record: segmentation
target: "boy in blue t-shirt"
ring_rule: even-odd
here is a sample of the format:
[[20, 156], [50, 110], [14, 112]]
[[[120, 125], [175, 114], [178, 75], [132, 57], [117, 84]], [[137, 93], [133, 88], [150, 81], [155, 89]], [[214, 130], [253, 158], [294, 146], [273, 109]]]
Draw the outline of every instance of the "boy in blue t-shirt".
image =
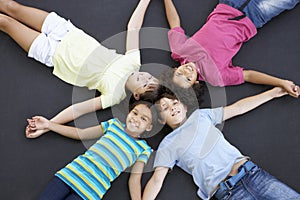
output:
[[163, 94], [161, 99], [157, 103], [161, 122], [165, 123], [173, 129], [162, 141], [159, 146], [155, 156], [154, 166], [155, 170], [153, 175], [147, 184], [143, 196], [143, 200], [155, 199], [161, 188], [168, 171], [176, 165], [192, 176], [195, 183], [198, 187], [198, 195], [201, 199], [206, 200], [213, 198], [220, 199], [291, 199], [300, 199], [300, 195], [295, 191], [260, 168], [246, 157], [235, 147], [226, 140], [220, 130], [214, 126], [231, 118], [245, 113], [274, 98], [280, 97], [288, 93], [282, 89], [277, 87], [260, 94], [243, 99], [231, 105], [212, 109], [197, 109], [187, 118], [188, 107], [171, 94]]

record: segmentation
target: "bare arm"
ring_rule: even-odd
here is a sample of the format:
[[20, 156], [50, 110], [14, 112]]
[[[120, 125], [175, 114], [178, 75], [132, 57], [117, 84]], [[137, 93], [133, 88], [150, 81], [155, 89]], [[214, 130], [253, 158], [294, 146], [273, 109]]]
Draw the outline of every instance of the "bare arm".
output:
[[231, 105], [224, 107], [224, 111], [223, 120], [224, 121], [231, 118], [245, 113], [275, 98], [283, 96], [287, 94], [283, 89], [279, 87], [276, 87], [272, 89], [254, 96], [249, 97], [242, 99]]
[[[36, 116], [29, 120], [28, 119], [29, 126], [30, 126], [32, 130], [41, 130], [45, 129], [53, 131], [63, 136], [74, 139], [78, 140], [82, 140], [95, 139], [100, 137], [104, 134], [103, 133], [101, 126], [95, 126], [83, 129], [78, 128], [64, 125], [58, 124], [40, 116]], [[29, 139], [32, 136], [28, 135]]]
[[72, 121], [77, 118], [85, 114], [96, 111], [102, 109], [101, 100], [100, 96], [92, 99], [87, 100], [79, 103], [74, 104], [65, 109], [52, 118], [51, 121], [60, 124], [64, 124], [68, 122]]
[[158, 194], [162, 187], [163, 183], [164, 180], [169, 170], [169, 168], [163, 167], [157, 167], [154, 172], [151, 178], [148, 182], [145, 188], [142, 199], [145, 200], [154, 200]]
[[141, 194], [141, 179], [143, 171], [145, 165], [143, 162], [137, 161], [134, 165], [131, 172], [128, 184], [129, 184], [129, 188], [130, 194], [132, 200], [141, 200], [142, 195]]
[[[72, 105], [63, 110], [50, 120], [51, 121], [58, 124], [64, 124], [74, 120], [75, 119], [85, 114], [96, 111], [102, 109], [101, 97], [96, 97], [92, 99], [91, 99], [78, 103]], [[42, 129], [32, 130], [28, 125], [25, 132], [27, 138], [35, 138], [40, 136], [48, 132], [50, 130], [46, 129]]]
[[296, 98], [299, 96], [299, 89], [292, 81], [280, 79], [281, 78], [274, 77], [270, 75], [256, 71], [250, 70], [244, 70], [243, 72], [244, 76], [244, 80], [247, 82], [249, 82], [257, 84], [263, 84], [267, 85], [278, 86], [284, 88], [288, 93], [290, 95]]
[[180, 18], [174, 5], [172, 1], [173, 0], [164, 0], [165, 8], [165, 10], [168, 22], [171, 29], [176, 27], [180, 27]]
[[138, 5], [134, 11], [128, 23], [127, 28], [126, 50], [127, 51], [134, 49], [139, 49], [139, 32], [144, 20], [144, 16], [148, 6], [150, 2], [150, 0], [140, 0], [139, 4]]

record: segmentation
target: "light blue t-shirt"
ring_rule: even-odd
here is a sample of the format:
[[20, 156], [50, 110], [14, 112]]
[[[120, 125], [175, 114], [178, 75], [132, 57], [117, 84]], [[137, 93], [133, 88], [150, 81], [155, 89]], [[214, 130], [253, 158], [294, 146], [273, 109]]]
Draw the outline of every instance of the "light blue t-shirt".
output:
[[185, 123], [166, 136], [160, 144], [155, 157], [154, 167], [165, 167], [172, 168], [176, 165], [193, 176], [194, 183], [199, 187], [198, 194], [202, 199], [209, 199], [215, 191], [218, 185], [230, 172], [234, 164], [244, 157], [239, 150], [230, 144], [224, 137], [221, 131], [215, 127], [218, 124], [222, 123], [223, 113], [223, 107], [212, 109], [198, 109], [189, 117]]

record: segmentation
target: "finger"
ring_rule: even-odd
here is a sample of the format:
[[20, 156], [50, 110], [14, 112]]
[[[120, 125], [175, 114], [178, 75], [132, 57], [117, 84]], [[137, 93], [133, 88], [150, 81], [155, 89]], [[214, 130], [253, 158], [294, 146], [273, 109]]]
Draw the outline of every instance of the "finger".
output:
[[31, 129], [30, 127], [31, 131], [36, 131], [38, 129], [35, 127], [31, 127]]
[[39, 120], [41, 118], [39, 116], [35, 116], [31, 119], [35, 120]]
[[32, 123], [33, 120], [31, 119], [27, 119], [28, 124]]
[[28, 133], [27, 138], [34, 138], [37, 137], [33, 134], [29, 134]]
[[299, 94], [299, 86], [296, 85], [294, 88], [294, 91]]

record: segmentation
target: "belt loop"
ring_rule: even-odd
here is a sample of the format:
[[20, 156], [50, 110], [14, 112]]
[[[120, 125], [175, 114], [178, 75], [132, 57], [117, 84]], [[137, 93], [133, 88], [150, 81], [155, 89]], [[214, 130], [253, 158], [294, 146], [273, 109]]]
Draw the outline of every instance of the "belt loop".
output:
[[251, 0], [247, 0], [237, 9], [243, 12], [243, 9], [247, 6], [250, 1]]
[[246, 17], [246, 16], [243, 10], [248, 4], [250, 1], [251, 0], [247, 0], [238, 8], [236, 8], [244, 14], [233, 18], [229, 18], [228, 20], [237, 20], [237, 21]]

